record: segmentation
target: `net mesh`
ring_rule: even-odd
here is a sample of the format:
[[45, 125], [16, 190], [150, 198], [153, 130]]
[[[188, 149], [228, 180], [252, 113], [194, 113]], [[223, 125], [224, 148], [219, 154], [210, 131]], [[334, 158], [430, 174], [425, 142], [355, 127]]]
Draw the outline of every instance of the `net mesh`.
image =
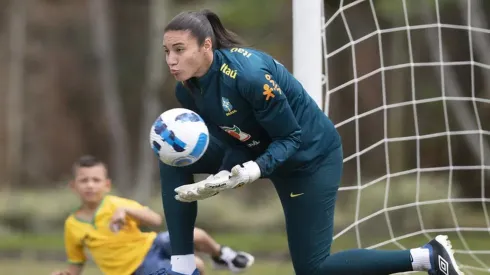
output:
[[436, 0], [360, 0], [356, 1], [340, 1], [340, 6], [332, 7], [325, 1], [322, 32], [324, 61], [323, 96], [325, 110], [341, 134], [344, 142], [344, 176], [337, 209], [337, 230], [334, 244], [367, 248], [409, 248], [421, 245], [441, 233], [448, 234], [456, 251], [456, 256], [466, 274], [490, 274], [490, 220], [489, 216], [490, 128], [490, 31], [487, 26], [484, 2], [475, 0], [450, 1]]

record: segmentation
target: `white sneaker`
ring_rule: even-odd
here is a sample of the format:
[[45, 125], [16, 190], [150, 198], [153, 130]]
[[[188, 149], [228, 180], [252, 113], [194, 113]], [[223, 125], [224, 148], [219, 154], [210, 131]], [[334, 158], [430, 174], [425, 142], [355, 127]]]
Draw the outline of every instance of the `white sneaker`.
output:
[[212, 257], [212, 263], [214, 269], [228, 269], [234, 273], [239, 273], [244, 271], [254, 264], [254, 258], [251, 254], [241, 251], [235, 251], [228, 247], [222, 245], [221, 250], [221, 255], [218, 257]]
[[431, 260], [431, 268], [428, 272], [429, 275], [463, 275], [459, 268], [453, 255], [454, 254], [451, 243], [446, 235], [438, 235], [437, 237], [422, 247], [429, 249], [429, 253]]

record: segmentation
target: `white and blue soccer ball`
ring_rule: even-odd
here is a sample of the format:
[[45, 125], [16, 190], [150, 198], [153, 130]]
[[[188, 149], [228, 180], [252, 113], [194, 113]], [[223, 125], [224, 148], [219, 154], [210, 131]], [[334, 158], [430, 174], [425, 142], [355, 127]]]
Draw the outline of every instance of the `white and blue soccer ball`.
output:
[[203, 119], [196, 112], [183, 108], [175, 108], [166, 111], [159, 116], [152, 125], [150, 133], [150, 145], [157, 157], [164, 163], [172, 166], [181, 167], [191, 165], [200, 159], [204, 154], [207, 149], [209, 142], [209, 131]]

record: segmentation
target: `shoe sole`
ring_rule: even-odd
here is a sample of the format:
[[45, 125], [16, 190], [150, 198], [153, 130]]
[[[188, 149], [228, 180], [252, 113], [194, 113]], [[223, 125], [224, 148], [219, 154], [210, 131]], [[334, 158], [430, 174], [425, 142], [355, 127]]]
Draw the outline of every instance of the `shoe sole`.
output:
[[464, 274], [460, 269], [454, 257], [454, 250], [452, 249], [452, 245], [447, 235], [437, 235], [435, 239], [438, 243], [442, 245], [442, 246], [445, 250], [449, 256], [454, 269], [458, 275], [464, 275]]
[[254, 256], [251, 255], [251, 254], [244, 252], [238, 252], [239, 254], [244, 256], [248, 259], [247, 264], [246, 266], [242, 268], [238, 268], [236, 267], [230, 262], [227, 266], [223, 265], [216, 264], [215, 262], [212, 262], [213, 269], [218, 270], [229, 270], [233, 272], [231, 273], [240, 273], [244, 271], [254, 264]]
[[254, 264], [254, 256], [251, 255], [251, 254], [244, 252], [239, 252], [240, 255], [244, 256], [248, 259], [246, 267], [240, 268], [235, 267], [230, 261], [229, 268], [233, 273], [239, 273], [244, 271]]

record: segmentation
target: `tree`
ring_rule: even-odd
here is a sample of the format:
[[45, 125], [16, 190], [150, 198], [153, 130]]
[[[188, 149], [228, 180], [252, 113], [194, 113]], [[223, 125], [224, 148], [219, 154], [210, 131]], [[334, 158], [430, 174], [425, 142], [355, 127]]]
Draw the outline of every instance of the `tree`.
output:
[[7, 162], [7, 186], [18, 182], [22, 165], [22, 154], [24, 108], [24, 66], [25, 56], [26, 34], [26, 26], [27, 0], [16, 0], [11, 2], [10, 25], [10, 61], [9, 84], [6, 107], [7, 129], [7, 152], [6, 156]]
[[149, 7], [150, 11], [149, 30], [149, 42], [147, 59], [145, 88], [142, 94], [143, 114], [141, 118], [139, 143], [138, 152], [138, 166], [135, 186], [133, 194], [134, 198], [141, 202], [145, 202], [150, 199], [151, 195], [152, 180], [154, 175], [157, 161], [150, 148], [148, 140], [148, 134], [152, 123], [162, 109], [158, 98], [158, 94], [166, 79], [167, 74], [164, 71], [164, 52], [162, 48], [163, 31], [164, 25], [167, 20], [166, 12], [168, 8], [168, 4], [166, 0], [151, 0]]
[[111, 161], [113, 166], [114, 178], [120, 187], [120, 191], [125, 195], [130, 191], [131, 181], [130, 145], [126, 124], [124, 118], [124, 112], [120, 96], [114, 59], [113, 42], [113, 37], [109, 4], [108, 0], [89, 0], [89, 6], [90, 22], [92, 30], [93, 40], [93, 46], [97, 61], [100, 65], [99, 70], [99, 75], [102, 88], [103, 100], [103, 104], [108, 121], [111, 144], [114, 146], [111, 149]]

